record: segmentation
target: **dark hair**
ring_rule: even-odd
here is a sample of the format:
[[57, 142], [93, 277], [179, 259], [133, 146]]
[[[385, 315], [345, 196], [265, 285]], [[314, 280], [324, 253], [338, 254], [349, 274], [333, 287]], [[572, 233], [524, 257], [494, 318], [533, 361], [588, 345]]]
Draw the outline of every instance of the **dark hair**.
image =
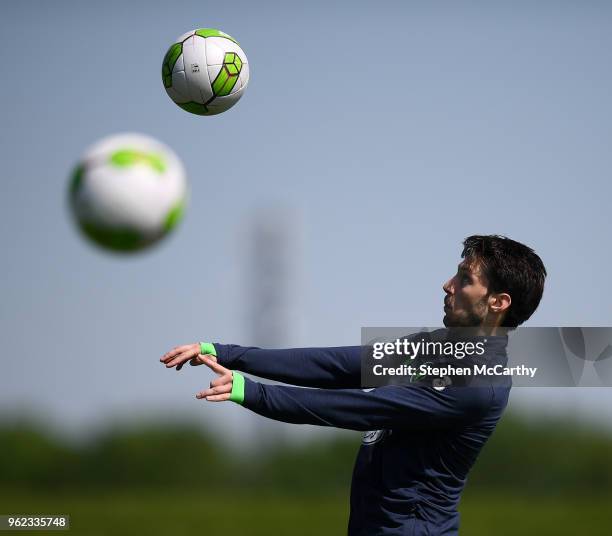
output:
[[463, 243], [464, 248], [461, 255], [465, 260], [477, 262], [488, 282], [488, 290], [493, 293], [504, 292], [511, 296], [511, 304], [503, 321], [503, 327], [516, 327], [528, 319], [538, 307], [543, 293], [546, 270], [540, 257], [529, 247], [503, 236], [495, 235], [474, 235], [466, 238]]

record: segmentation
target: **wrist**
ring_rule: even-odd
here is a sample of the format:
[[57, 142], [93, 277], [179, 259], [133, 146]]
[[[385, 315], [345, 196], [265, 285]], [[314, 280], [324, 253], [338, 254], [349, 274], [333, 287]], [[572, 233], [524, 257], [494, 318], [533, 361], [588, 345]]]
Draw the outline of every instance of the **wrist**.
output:
[[200, 354], [205, 355], [212, 355], [216, 357], [217, 357], [217, 352], [215, 347], [213, 343], [205, 342], [200, 342]]
[[233, 370], [232, 375], [233, 381], [229, 400], [237, 403], [243, 405], [244, 400], [245, 388], [245, 378], [239, 373]]

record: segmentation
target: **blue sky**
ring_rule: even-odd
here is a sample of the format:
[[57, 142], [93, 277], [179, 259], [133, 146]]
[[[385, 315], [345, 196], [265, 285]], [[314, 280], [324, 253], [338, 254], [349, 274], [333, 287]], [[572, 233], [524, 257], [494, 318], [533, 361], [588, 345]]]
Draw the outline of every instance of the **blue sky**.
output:
[[[23, 2], [6, 4], [0, 23], [0, 52], [6, 75], [0, 88], [2, 180], [0, 202], [5, 224], [0, 229], [4, 252], [0, 282], [3, 370], [0, 380], [0, 404], [8, 414], [29, 410], [69, 429], [82, 430], [117, 415], [178, 412], [229, 427], [247, 429], [257, 418], [226, 404], [204, 408], [191, 396], [211, 379], [201, 368], [177, 375], [157, 365], [158, 356], [176, 344], [204, 339], [249, 344], [249, 240], [254, 214], [279, 207], [292, 213], [294, 267], [288, 300], [295, 322], [288, 341], [294, 346], [356, 344], [363, 325], [439, 325], [442, 312], [442, 284], [457, 265], [462, 238], [473, 233], [501, 233], [528, 244], [540, 254], [550, 272], [543, 303], [528, 325], [610, 325], [610, 179], [612, 6], [604, 2], [231, 2]], [[184, 161], [191, 184], [191, 204], [181, 228], [158, 248], [134, 258], [111, 257], [83, 243], [68, 217], [65, 201], [68, 174], [84, 149], [102, 136], [125, 131], [144, 132], [170, 145]], [[250, 60], [251, 80], [243, 99], [227, 113], [209, 118], [190, 115], [172, 104], [162, 88], [159, 69], [166, 49], [176, 36], [197, 27], [218, 27], [238, 39]], [[610, 393], [606, 389], [524, 390], [514, 392], [511, 407], [575, 413], [596, 420], [609, 419]]]

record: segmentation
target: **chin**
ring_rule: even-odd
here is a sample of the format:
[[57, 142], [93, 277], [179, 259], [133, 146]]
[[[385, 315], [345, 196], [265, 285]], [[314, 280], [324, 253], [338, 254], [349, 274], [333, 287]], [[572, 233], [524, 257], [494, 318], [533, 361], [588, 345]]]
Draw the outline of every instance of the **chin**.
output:
[[443, 323], [445, 327], [452, 328], [468, 328], [477, 327], [481, 325], [483, 320], [474, 314], [464, 314], [454, 315], [446, 313], [443, 318]]

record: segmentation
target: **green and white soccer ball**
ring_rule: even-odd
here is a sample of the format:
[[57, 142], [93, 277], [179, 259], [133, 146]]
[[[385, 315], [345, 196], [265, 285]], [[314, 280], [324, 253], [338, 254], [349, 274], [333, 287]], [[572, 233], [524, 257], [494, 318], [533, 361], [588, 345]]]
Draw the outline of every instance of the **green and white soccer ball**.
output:
[[174, 229], [182, 217], [187, 198], [187, 181], [182, 163], [169, 147], [148, 136], [132, 133], [115, 135], [101, 140], [86, 151], [72, 175], [69, 191], [70, 207], [77, 223], [84, 235], [99, 246], [113, 251], [130, 252], [141, 250], [155, 243]]
[[188, 112], [200, 115], [214, 115], [228, 110], [240, 99], [248, 84], [249, 78], [249, 66], [245, 53], [234, 39], [224, 32], [214, 29], [197, 29], [180, 36], [167, 52], [162, 63], [162, 80], [167, 93], [176, 104]]

